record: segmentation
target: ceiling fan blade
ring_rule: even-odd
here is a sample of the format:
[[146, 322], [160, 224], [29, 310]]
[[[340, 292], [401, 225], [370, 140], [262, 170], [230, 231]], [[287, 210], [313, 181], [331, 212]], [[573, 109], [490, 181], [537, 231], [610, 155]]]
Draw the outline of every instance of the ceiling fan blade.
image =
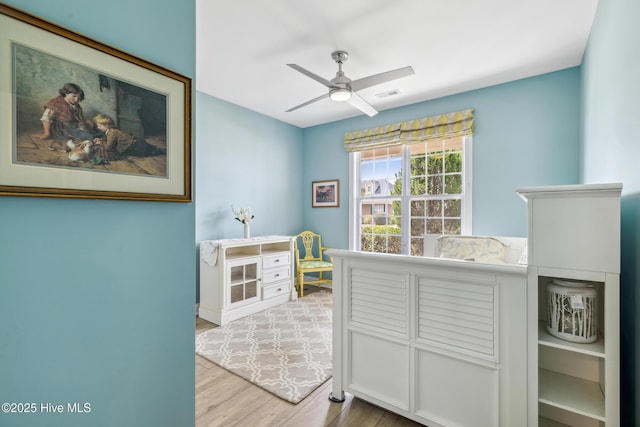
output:
[[352, 90], [357, 91], [387, 82], [414, 74], [414, 69], [410, 66], [409, 66], [381, 73], [355, 80], [350, 83]]
[[329, 97], [328, 93], [312, 99], [304, 103], [291, 108], [287, 110], [286, 111], [286, 112], [290, 112], [296, 110], [300, 108]]
[[346, 102], [358, 109], [370, 117], [372, 117], [379, 113], [361, 97], [356, 93], [352, 91], [352, 95]]
[[316, 74], [301, 67], [295, 64], [286, 64], [290, 67], [309, 77], [330, 88], [332, 88], [333, 84], [329, 81], [320, 76], [316, 75]]

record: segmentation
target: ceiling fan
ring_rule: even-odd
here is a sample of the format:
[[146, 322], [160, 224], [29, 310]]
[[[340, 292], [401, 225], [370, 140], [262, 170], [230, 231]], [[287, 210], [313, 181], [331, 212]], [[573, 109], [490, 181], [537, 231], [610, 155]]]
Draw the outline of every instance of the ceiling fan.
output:
[[329, 89], [328, 93], [320, 96], [287, 110], [287, 113], [321, 100], [327, 98], [340, 102], [347, 102], [364, 113], [371, 117], [379, 113], [360, 96], [356, 92], [363, 89], [414, 74], [413, 68], [409, 66], [373, 75], [356, 80], [352, 80], [346, 76], [342, 70], [342, 65], [348, 58], [348, 53], [344, 51], [338, 50], [331, 54], [332, 59], [338, 64], [338, 70], [335, 77], [331, 80], [327, 80], [295, 64], [286, 64], [290, 67], [328, 87]]

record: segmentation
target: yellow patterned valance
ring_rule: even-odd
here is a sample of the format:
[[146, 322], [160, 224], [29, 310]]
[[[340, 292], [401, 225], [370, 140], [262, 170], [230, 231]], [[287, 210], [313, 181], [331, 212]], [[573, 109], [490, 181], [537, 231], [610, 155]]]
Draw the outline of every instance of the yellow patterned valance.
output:
[[361, 151], [404, 144], [409, 144], [431, 140], [444, 139], [473, 134], [474, 117], [473, 119], [473, 109], [460, 111], [443, 114], [369, 129], [348, 132], [345, 136], [344, 144], [346, 152]]
[[400, 129], [400, 138], [403, 143], [408, 143], [440, 139], [446, 139], [473, 134], [473, 110], [470, 109], [462, 111], [454, 112], [412, 121], [402, 123]]
[[345, 149], [347, 152], [368, 150], [378, 148], [387, 147], [400, 144], [400, 129], [401, 123], [397, 123], [380, 127], [350, 132], [345, 135]]

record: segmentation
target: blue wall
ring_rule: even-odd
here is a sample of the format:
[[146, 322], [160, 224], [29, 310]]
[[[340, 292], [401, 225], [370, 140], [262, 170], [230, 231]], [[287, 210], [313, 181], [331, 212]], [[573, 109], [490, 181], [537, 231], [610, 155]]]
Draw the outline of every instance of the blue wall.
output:
[[[0, 414], [0, 426], [188, 426], [194, 423], [194, 349], [195, 251], [194, 242], [195, 208], [193, 203], [169, 203], [0, 197], [0, 402], [28, 402], [53, 404], [90, 403], [92, 412], [83, 414]], [[155, 0], [114, 0], [106, 4], [76, 0], [61, 2], [11, 0], [6, 3], [190, 77], [195, 75], [195, 2], [191, 0], [165, 0], [160, 8]]]
[[251, 207], [255, 217], [250, 226], [252, 235], [293, 235], [298, 233], [302, 226], [302, 183], [299, 178], [302, 174], [302, 129], [278, 121], [244, 108], [198, 92], [196, 97], [197, 109], [197, 122], [203, 124], [195, 131], [198, 144], [195, 159], [198, 185], [196, 196], [196, 242], [209, 239], [238, 238], [243, 237], [243, 225], [234, 218], [230, 207]]
[[196, 129], [196, 138], [199, 142], [196, 154], [196, 165], [197, 175], [196, 240], [231, 238], [240, 238], [243, 234], [243, 225], [234, 219], [231, 207], [252, 207], [255, 217], [251, 225], [252, 235], [295, 234], [302, 225], [302, 212], [300, 208], [302, 196], [302, 185], [298, 177], [302, 176], [302, 129], [278, 121], [231, 103], [197, 92], [197, 122], [206, 124]]
[[640, 136], [637, 125], [640, 112], [638, 101], [640, 97], [640, 28], [637, 24], [637, 18], [640, 14], [640, 3], [636, 0], [600, 0], [590, 39], [582, 67], [584, 84], [582, 110], [583, 155], [582, 172], [584, 182], [623, 182], [623, 190], [621, 226], [622, 230], [621, 253], [621, 367], [622, 425], [640, 425], [640, 412], [636, 409], [640, 404], [638, 390], [640, 379], [637, 362], [640, 351], [640, 317], [637, 313], [637, 308], [640, 304], [640, 293], [636, 290], [640, 273], [640, 174], [637, 169], [640, 156]]
[[[348, 248], [348, 156], [343, 147], [344, 134], [349, 131], [471, 108], [475, 109], [475, 130], [473, 141], [473, 233], [479, 235], [487, 234], [517, 236], [527, 236], [526, 204], [514, 193], [517, 187], [559, 184], [574, 184], [579, 182], [580, 124], [580, 71], [578, 67], [565, 70], [382, 112], [372, 118], [364, 116], [304, 129], [303, 209], [304, 227], [323, 234], [323, 244], [330, 247]], [[311, 181], [338, 178], [341, 183], [340, 207], [335, 209], [315, 209], [311, 207]]]

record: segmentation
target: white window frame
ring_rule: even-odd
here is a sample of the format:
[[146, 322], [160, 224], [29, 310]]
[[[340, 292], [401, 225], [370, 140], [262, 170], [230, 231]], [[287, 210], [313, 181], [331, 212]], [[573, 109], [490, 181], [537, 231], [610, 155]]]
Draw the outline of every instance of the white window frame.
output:
[[[360, 152], [349, 152], [349, 250], [359, 251], [361, 241], [360, 237], [361, 231], [360, 216], [361, 218], [360, 205]], [[472, 135], [463, 136], [463, 167], [462, 176], [463, 182], [461, 231], [462, 235], [472, 235], [472, 162]], [[409, 251], [410, 233], [409, 221], [411, 216], [402, 214], [402, 254], [407, 255]], [[403, 177], [409, 176], [404, 170], [409, 170], [410, 158], [408, 145], [403, 150]], [[410, 212], [408, 197], [402, 197], [402, 212]], [[403, 179], [403, 186], [409, 185], [409, 179]], [[402, 193], [406, 194], [404, 188]]]

